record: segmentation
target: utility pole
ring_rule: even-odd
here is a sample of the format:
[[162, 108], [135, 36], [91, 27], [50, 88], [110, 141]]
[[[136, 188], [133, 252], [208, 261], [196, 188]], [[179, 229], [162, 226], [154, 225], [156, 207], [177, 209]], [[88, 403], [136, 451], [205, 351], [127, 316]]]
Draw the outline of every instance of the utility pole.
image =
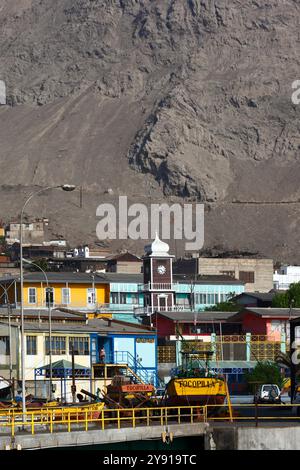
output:
[[75, 370], [74, 353], [74, 346], [72, 343], [71, 347], [72, 361], [72, 384], [71, 388], [72, 396], [72, 402], [75, 403], [76, 401], [76, 392], [75, 375]]
[[49, 284], [48, 283], [46, 290], [46, 303], [48, 307], [48, 311], [49, 331], [49, 401], [53, 400], [52, 399], [53, 387], [53, 381], [52, 360], [52, 329], [51, 308], [51, 295], [53, 291], [52, 290], [49, 286]]
[[12, 343], [11, 324], [11, 305], [10, 305], [7, 293], [6, 291], [6, 299], [8, 316], [8, 320], [9, 336], [9, 379], [11, 383], [12, 381], [12, 368], [13, 370], [12, 363]]

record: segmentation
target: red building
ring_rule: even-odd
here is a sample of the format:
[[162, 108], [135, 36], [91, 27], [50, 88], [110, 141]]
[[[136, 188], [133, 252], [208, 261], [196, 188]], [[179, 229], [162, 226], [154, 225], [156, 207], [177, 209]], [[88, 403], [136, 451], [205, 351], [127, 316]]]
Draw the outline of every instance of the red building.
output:
[[280, 341], [283, 333], [289, 338], [289, 320], [300, 316], [300, 309], [294, 308], [295, 309], [283, 308], [259, 308], [247, 307], [242, 311], [228, 318], [228, 322], [239, 322], [241, 326], [241, 330], [243, 334], [248, 333], [255, 335], [265, 335], [269, 341]]
[[212, 311], [194, 312], [158, 312], [153, 316], [152, 320], [157, 329], [158, 340], [165, 339], [170, 340], [175, 340], [179, 333], [186, 339], [199, 339], [205, 341], [210, 341], [210, 336], [214, 333], [217, 335], [236, 334], [240, 334], [241, 326], [240, 322], [229, 322], [228, 319], [233, 316], [233, 312], [218, 312]]

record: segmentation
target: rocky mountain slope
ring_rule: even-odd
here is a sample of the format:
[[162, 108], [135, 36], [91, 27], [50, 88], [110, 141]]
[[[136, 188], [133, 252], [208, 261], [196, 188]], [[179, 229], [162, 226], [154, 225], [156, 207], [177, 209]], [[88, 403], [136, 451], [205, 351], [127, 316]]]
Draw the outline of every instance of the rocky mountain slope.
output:
[[[293, 0], [2, 0], [0, 7], [0, 79], [5, 80], [7, 88], [7, 106], [0, 107], [0, 190], [2, 219], [18, 216], [23, 199], [35, 188], [67, 181], [83, 187], [83, 208], [78, 202], [78, 192], [67, 195], [55, 191], [32, 202], [27, 215], [49, 215], [55, 233], [67, 235], [71, 243], [96, 240], [96, 206], [103, 202], [116, 202], [119, 195], [127, 194], [130, 202], [196, 201], [205, 203], [205, 247], [257, 251], [278, 259], [300, 262], [299, 245], [299, 213], [300, 106], [292, 103], [292, 83], [300, 77], [299, 54], [299, 35], [300, 1]], [[129, 241], [114, 244], [139, 251], [144, 243]]]

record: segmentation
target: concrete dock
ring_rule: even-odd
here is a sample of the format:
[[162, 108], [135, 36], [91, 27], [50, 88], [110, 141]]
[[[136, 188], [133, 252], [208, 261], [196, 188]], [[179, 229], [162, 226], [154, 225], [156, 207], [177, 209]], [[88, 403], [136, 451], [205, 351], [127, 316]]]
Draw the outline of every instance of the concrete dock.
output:
[[[114, 428], [102, 430], [98, 428], [87, 431], [78, 430], [73, 430], [72, 432], [60, 431], [52, 433], [47, 432], [43, 432], [33, 435], [28, 432], [18, 432], [13, 438], [9, 435], [0, 435], [0, 450], [11, 450], [15, 449], [24, 450], [33, 450], [63, 447], [86, 446], [117, 443], [129, 441], [137, 441], [155, 439], [161, 439], [164, 432], [166, 432], [166, 426], [154, 425], [156, 426], [139, 426], [135, 428], [127, 427], [119, 429]], [[184, 424], [174, 424], [168, 425], [168, 432], [173, 434], [174, 438], [190, 436], [204, 436], [209, 426], [204, 423], [188, 423]]]
[[[172, 434], [174, 439], [191, 436], [198, 436], [204, 440], [205, 450], [300, 450], [300, 426], [289, 423], [283, 424], [265, 423], [256, 428], [253, 424], [229, 423], [191, 423], [186, 424], [170, 424], [167, 429]], [[0, 439], [0, 450], [30, 450], [62, 448], [78, 446], [82, 447], [88, 446], [119, 443], [129, 441], [158, 440], [162, 439], [162, 434], [167, 431], [165, 426], [156, 425], [154, 426], [139, 426], [135, 428], [126, 427], [119, 429], [92, 429], [88, 431], [78, 430], [67, 432], [63, 429], [53, 433], [41, 432], [33, 435], [28, 432], [19, 432], [13, 437], [1, 434]], [[201, 450], [199, 441], [199, 451]]]

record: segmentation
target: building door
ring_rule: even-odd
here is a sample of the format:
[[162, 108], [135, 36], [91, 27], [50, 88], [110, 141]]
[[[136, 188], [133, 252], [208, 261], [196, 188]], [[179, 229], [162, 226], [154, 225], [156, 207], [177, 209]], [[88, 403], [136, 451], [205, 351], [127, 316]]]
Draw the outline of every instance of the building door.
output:
[[108, 363], [112, 363], [113, 361], [113, 355], [112, 342], [112, 338], [102, 337], [98, 337], [98, 351], [100, 351], [104, 346], [105, 354], [105, 362]]
[[167, 301], [167, 297], [165, 296], [159, 296], [158, 299], [159, 306], [159, 310], [164, 311], [166, 311]]

